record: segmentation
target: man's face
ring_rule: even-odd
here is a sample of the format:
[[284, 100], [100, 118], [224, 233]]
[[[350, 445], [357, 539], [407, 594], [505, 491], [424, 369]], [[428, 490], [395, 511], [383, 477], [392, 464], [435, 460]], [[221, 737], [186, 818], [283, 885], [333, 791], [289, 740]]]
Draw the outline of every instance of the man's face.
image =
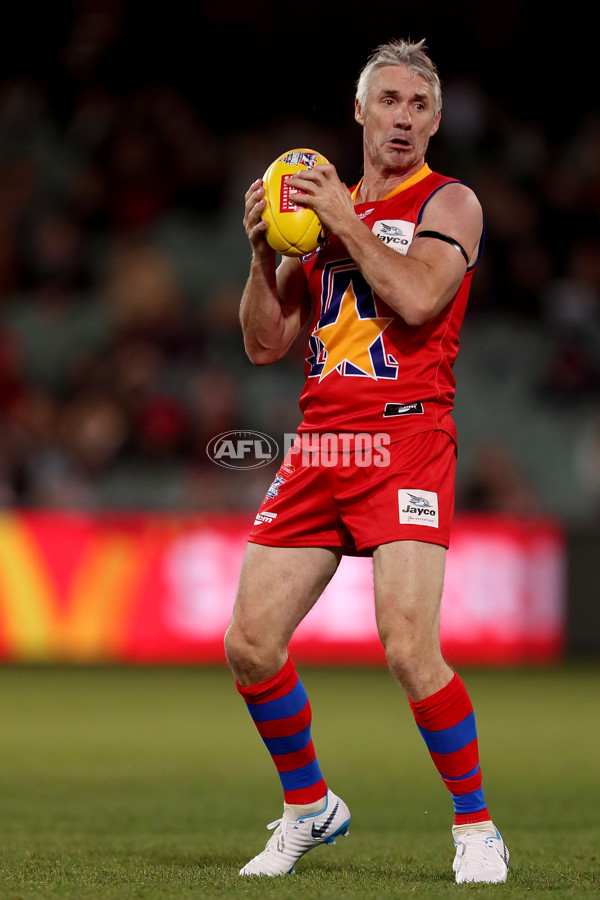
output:
[[438, 130], [441, 112], [436, 113], [433, 89], [422, 76], [414, 75], [404, 64], [377, 68], [371, 75], [366, 102], [363, 107], [356, 103], [355, 118], [364, 128], [364, 138], [365, 150], [373, 164], [385, 172], [415, 170], [422, 165], [430, 137]]

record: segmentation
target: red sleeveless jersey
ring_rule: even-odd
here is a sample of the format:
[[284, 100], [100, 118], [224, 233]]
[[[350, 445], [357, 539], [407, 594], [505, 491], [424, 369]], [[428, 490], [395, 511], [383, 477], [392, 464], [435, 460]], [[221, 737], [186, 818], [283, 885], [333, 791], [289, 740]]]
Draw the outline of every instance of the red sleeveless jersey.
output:
[[[474, 266], [468, 268], [456, 295], [434, 319], [421, 326], [411, 327], [374, 293], [337, 237], [331, 234], [316, 252], [303, 257], [302, 262], [313, 303], [313, 315], [305, 363], [306, 382], [300, 398], [303, 420], [298, 433], [388, 433], [391, 440], [433, 429], [445, 430], [456, 440], [455, 426], [451, 414], [455, 389], [452, 369], [459, 347], [459, 332], [465, 312]], [[427, 203], [438, 190], [457, 180], [433, 173], [427, 165], [383, 200], [355, 205], [356, 215], [393, 251], [406, 254]]]

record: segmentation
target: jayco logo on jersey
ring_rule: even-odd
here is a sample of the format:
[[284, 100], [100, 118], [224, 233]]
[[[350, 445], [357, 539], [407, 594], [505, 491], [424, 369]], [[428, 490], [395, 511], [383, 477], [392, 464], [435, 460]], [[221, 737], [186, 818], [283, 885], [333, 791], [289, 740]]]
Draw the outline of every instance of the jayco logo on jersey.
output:
[[374, 225], [372, 230], [373, 234], [387, 246], [404, 255], [405, 255], [411, 243], [414, 234], [415, 224], [404, 220], [378, 220]]
[[399, 511], [399, 520], [401, 524], [418, 524], [437, 528], [439, 519], [438, 502], [438, 496], [436, 492], [420, 490], [398, 489]]

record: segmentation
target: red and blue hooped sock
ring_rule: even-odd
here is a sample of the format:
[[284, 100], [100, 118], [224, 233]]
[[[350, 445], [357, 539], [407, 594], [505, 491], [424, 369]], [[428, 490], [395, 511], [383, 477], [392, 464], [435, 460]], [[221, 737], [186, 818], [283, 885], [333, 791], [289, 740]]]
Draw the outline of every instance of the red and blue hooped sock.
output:
[[472, 705], [464, 684], [456, 673], [446, 686], [429, 697], [419, 701], [409, 701], [416, 723], [442, 779], [452, 795], [455, 815], [454, 825], [476, 823], [490, 819], [483, 793], [475, 718]]
[[317, 801], [327, 794], [327, 786], [322, 776], [315, 752], [311, 735], [312, 714], [307, 694], [299, 678], [292, 661], [289, 657], [281, 670], [270, 678], [255, 685], [243, 686], [236, 681], [236, 687], [244, 699], [256, 727], [273, 759], [283, 787], [285, 804], [306, 805]]

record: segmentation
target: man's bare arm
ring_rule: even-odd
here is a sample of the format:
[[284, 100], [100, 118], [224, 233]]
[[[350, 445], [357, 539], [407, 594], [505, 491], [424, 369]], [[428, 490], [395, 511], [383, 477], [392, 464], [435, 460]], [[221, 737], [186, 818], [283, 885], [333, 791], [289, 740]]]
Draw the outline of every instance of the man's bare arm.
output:
[[[431, 237], [413, 240], [406, 256], [397, 253], [384, 245], [356, 215], [348, 189], [340, 182], [333, 166], [320, 166], [289, 181], [290, 185], [298, 187], [306, 193], [297, 197], [296, 202], [314, 209], [326, 226], [340, 238], [374, 292], [410, 326], [419, 326], [436, 316], [454, 296], [464, 276], [467, 264], [457, 247]], [[423, 219], [417, 230], [437, 231], [451, 237], [464, 248], [471, 263], [476, 259], [483, 226], [481, 207], [474, 193], [463, 184], [448, 184], [438, 192], [427, 205]]]
[[265, 233], [268, 226], [260, 217], [266, 204], [261, 180], [252, 185], [245, 195], [245, 207], [244, 226], [253, 251], [250, 272], [241, 300], [240, 315], [246, 353], [255, 365], [267, 365], [283, 357], [300, 331], [310, 312], [308, 292], [305, 279], [298, 260], [284, 257], [278, 268], [276, 264], [276, 254], [265, 241]]

